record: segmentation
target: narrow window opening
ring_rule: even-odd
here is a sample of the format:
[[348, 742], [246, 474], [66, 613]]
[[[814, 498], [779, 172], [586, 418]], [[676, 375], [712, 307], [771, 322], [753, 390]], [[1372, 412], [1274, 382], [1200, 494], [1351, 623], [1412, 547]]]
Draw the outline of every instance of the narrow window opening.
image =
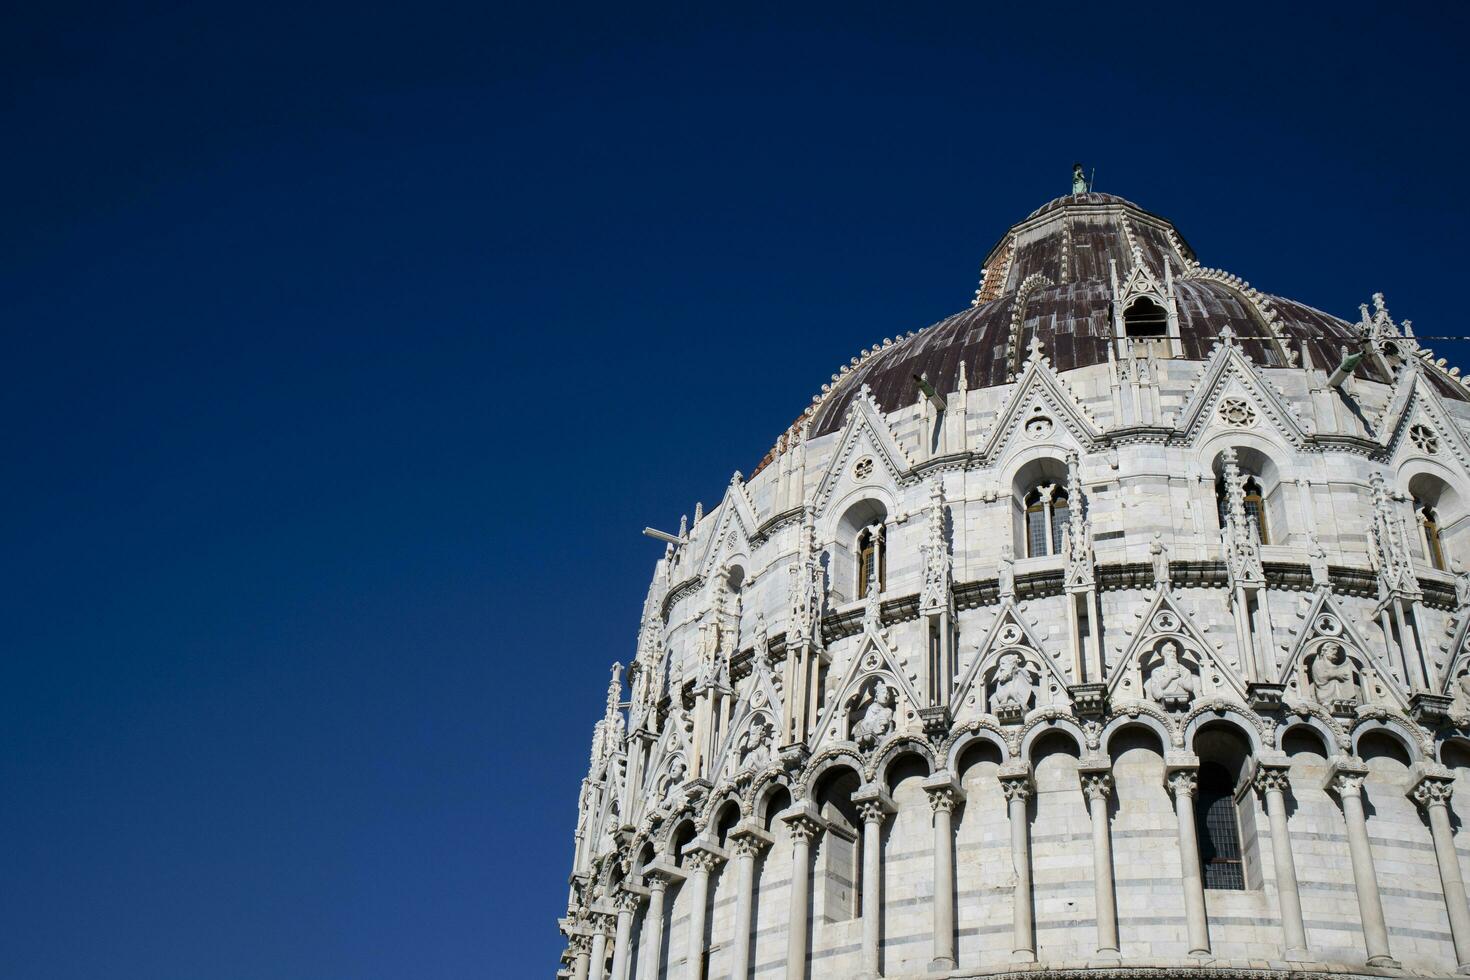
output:
[[1244, 890], [1245, 885], [1238, 818], [1233, 790], [1233, 782], [1227, 770], [1218, 763], [1201, 764], [1195, 814], [1201, 865], [1206, 889]]
[[873, 525], [863, 530], [858, 536], [858, 591], [857, 598], [862, 599], [868, 596], [870, 589], [875, 589], [879, 594], [883, 592], [886, 573], [886, 560], [882, 525]]
[[1421, 533], [1421, 541], [1426, 559], [1433, 568], [1446, 571], [1447, 567], [1441, 529], [1438, 516], [1435, 509], [1415, 498], [1414, 505], [1417, 520]]
[[1244, 507], [1247, 517], [1254, 522], [1260, 542], [1265, 545], [1270, 543], [1263, 495], [1259, 481], [1253, 476], [1246, 478], [1243, 485], [1244, 493]]
[[1046, 555], [1046, 536], [1045, 505], [1039, 490], [1034, 490], [1026, 496], [1025, 506], [1027, 557], [1036, 557]]

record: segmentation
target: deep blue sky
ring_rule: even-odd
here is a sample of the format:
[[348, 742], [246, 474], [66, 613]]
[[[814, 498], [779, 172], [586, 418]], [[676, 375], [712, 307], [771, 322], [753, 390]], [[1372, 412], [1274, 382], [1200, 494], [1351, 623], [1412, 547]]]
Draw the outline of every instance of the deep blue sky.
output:
[[577, 790], [611, 661], [630, 657], [641, 600], [659, 547], [637, 533], [717, 500], [733, 469], [748, 471], [826, 377], [858, 349], [966, 306], [983, 255], [1009, 224], [1066, 189], [1074, 158], [1097, 169], [1096, 185], [1174, 218], [1202, 260], [1345, 316], [1377, 289], [1423, 332], [1464, 332], [1466, 17], [1453, 7], [1172, 5], [1150, 12], [1041, 3], [1033, 20], [970, 9], [709, 12], [605, 5], [534, 12], [408, 4], [11, 6], [0, 39], [0, 319], [4, 332], [0, 730], [0, 977], [138, 980], [543, 977], [555, 968]]

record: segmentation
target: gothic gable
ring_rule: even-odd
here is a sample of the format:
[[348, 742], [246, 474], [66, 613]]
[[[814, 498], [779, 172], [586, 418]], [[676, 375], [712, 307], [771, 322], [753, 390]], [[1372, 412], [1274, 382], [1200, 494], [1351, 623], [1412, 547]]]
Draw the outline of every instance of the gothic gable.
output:
[[[997, 615], [969, 665], [961, 674], [952, 697], [957, 720], [972, 720], [988, 714], [1017, 722], [1031, 711], [1051, 706], [1069, 709], [1070, 703], [1066, 695], [1067, 678], [1046, 651], [1011, 598], [1003, 599]], [[998, 678], [996, 670], [1001, 667], [1009, 668], [1010, 678]], [[1001, 658], [1015, 658], [1002, 666]]]
[[736, 553], [749, 553], [749, 539], [754, 534], [758, 524], [754, 509], [738, 470], [732, 477], [720, 506], [720, 514], [714, 534], [710, 536], [708, 545], [700, 565], [700, 576], [707, 580], [719, 572], [727, 559]]
[[[1288, 697], [1321, 703], [1330, 710], [1336, 706], [1347, 710], [1352, 704], [1378, 704], [1405, 710], [1408, 706], [1399, 684], [1379, 654], [1377, 646], [1368, 642], [1338, 606], [1329, 588], [1319, 588], [1305, 612], [1279, 677]], [[1353, 698], [1330, 696], [1350, 689], [1357, 690]], [[1325, 662], [1316, 664], [1320, 656]]]
[[1222, 343], [1216, 345], [1192, 388], [1192, 395], [1179, 414], [1175, 429], [1191, 442], [1197, 441], [1201, 433], [1212, 424], [1245, 429], [1255, 427], [1263, 421], [1294, 446], [1301, 447], [1309, 436], [1307, 430], [1285, 399], [1255, 367], [1231, 336]]
[[[842, 499], [848, 489], [861, 485], [885, 485], [892, 489], [904, 482], [912, 463], [865, 386], [848, 411], [847, 421], [827, 468], [816, 489], [813, 504], [816, 516], [823, 515], [832, 501]], [[859, 471], [856, 464], [864, 460], [872, 460]]]
[[1379, 421], [1378, 441], [1392, 459], [1411, 454], [1442, 458], [1447, 455], [1454, 458], [1462, 471], [1470, 473], [1470, 444], [1450, 416], [1440, 397], [1433, 389], [1416, 363], [1401, 374], [1390, 403]]
[[923, 704], [901, 660], [892, 647], [886, 630], [881, 628], [877, 614], [877, 604], [871, 601], [864, 619], [864, 629], [855, 652], [843, 673], [840, 684], [830, 689], [836, 694], [825, 707], [816, 730], [816, 740], [812, 751], [834, 742], [858, 740], [863, 736], [860, 719], [855, 717], [856, 710], [872, 699], [874, 685], [880, 681], [894, 692], [891, 718], [887, 727], [888, 733], [901, 728], [905, 719]]
[[1110, 698], [1119, 703], [1133, 700], [1158, 702], [1169, 710], [1182, 710], [1213, 698], [1222, 697], [1245, 701], [1245, 688], [1237, 673], [1218, 655], [1214, 646], [1179, 603], [1169, 587], [1163, 584], [1139, 618], [1139, 624], [1124, 654], [1117, 662], [1107, 683]]
[[1039, 346], [1033, 345], [1032, 352], [1009, 398], [979, 450], [980, 457], [988, 463], [1000, 457], [1011, 444], [1023, 438], [1055, 444], [1063, 431], [1070, 437], [1061, 439], [1086, 452], [1096, 450], [1100, 436], [1099, 427], [1051, 367], [1049, 360], [1041, 355]]

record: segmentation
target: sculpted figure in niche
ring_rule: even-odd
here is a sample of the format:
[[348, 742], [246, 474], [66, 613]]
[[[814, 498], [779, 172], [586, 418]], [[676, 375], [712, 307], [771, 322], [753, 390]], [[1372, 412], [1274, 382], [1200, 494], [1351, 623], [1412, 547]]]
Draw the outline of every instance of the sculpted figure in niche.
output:
[[871, 699], [861, 719], [853, 730], [854, 738], [862, 745], [871, 745], [894, 728], [894, 714], [895, 692], [887, 683], [880, 679], [874, 686]]
[[1028, 667], [1021, 655], [1014, 653], [1007, 653], [1000, 656], [995, 675], [995, 685], [991, 700], [992, 707], [998, 711], [1004, 708], [1018, 709], [1023, 711], [1029, 707], [1035, 692], [1035, 687]]
[[1314, 586], [1324, 586], [1330, 584], [1330, 578], [1326, 552], [1317, 537], [1312, 534], [1309, 549], [1309, 564]]
[[1356, 701], [1358, 696], [1357, 684], [1354, 679], [1353, 668], [1340, 643], [1329, 642], [1324, 644], [1311, 665], [1310, 676], [1315, 697], [1321, 703], [1326, 705]]
[[1468, 705], [1470, 705], [1470, 670], [1458, 676], [1457, 685], [1458, 691], [1462, 700]]
[[1155, 584], [1161, 585], [1168, 583], [1170, 574], [1168, 554], [1162, 539], [1161, 533], [1155, 532], [1150, 543], [1149, 547]]
[[773, 727], [763, 721], [756, 721], [741, 737], [738, 748], [741, 769], [762, 769], [771, 761], [770, 745]]
[[670, 766], [667, 774], [660, 785], [659, 796], [665, 796], [682, 783], [688, 769], [681, 758], [675, 758]]
[[1003, 597], [1013, 596], [1015, 591], [1014, 584], [1014, 563], [1012, 547], [1009, 543], [1004, 543], [998, 565], [998, 576], [999, 594]]
[[1150, 673], [1146, 685], [1146, 692], [1150, 698], [1165, 703], [1186, 703], [1198, 694], [1198, 680], [1189, 668], [1180, 663], [1178, 643], [1166, 641], [1160, 649], [1162, 660]]

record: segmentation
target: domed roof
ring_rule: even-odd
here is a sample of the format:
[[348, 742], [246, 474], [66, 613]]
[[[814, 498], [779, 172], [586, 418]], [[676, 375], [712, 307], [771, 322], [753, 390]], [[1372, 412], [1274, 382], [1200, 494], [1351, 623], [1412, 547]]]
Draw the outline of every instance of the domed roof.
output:
[[[1304, 346], [1316, 367], [1330, 370], [1339, 363], [1342, 348], [1359, 341], [1356, 326], [1299, 302], [1259, 292], [1233, 275], [1201, 267], [1171, 222], [1115, 195], [1082, 192], [1048, 202], [1006, 232], [985, 258], [979, 290], [971, 307], [890, 345], [869, 351], [830, 385], [808, 411], [812, 437], [838, 430], [852, 401], [866, 384], [885, 413], [913, 403], [920, 375], [942, 393], [956, 390], [961, 363], [971, 388], [1005, 384], [1019, 372], [1035, 339], [1058, 372], [1106, 363], [1113, 334], [1112, 301], [1121, 290], [1126, 295], [1130, 277], [1146, 276], [1161, 295], [1170, 290], [1178, 316], [1182, 357], [1203, 361], [1228, 327], [1254, 362], [1268, 368], [1298, 366]], [[1377, 377], [1370, 358], [1358, 367], [1359, 376], [1385, 383], [1393, 379]], [[1434, 380], [1450, 397], [1467, 397], [1459, 386]]]

